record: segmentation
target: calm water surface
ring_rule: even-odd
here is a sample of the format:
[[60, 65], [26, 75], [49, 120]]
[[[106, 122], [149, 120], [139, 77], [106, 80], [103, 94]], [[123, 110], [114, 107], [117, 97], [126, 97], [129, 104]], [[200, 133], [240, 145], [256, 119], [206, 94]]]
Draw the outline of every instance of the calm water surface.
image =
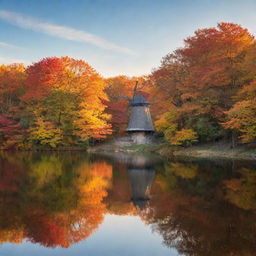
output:
[[241, 256], [256, 255], [256, 164], [252, 162], [222, 161], [209, 161], [176, 160], [165, 162], [151, 156], [131, 156], [127, 155], [103, 156], [78, 153], [12, 153], [0, 152], [0, 256], [25, 255], [77, 256], [81, 255], [94, 256], [145, 256], [186, 255], [219, 256], [224, 255]]

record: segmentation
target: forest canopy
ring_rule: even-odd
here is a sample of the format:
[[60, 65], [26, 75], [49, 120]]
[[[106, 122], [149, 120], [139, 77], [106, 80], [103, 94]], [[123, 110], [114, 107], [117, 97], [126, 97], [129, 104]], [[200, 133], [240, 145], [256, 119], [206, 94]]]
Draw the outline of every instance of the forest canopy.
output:
[[54, 147], [86, 143], [91, 138], [97, 139], [102, 138], [111, 133], [111, 125], [109, 122], [110, 116], [104, 112], [106, 107], [102, 102], [108, 98], [104, 90], [106, 86], [104, 79], [86, 62], [66, 57], [59, 58], [54, 57], [50, 58], [46, 58], [26, 68], [20, 65], [15, 64], [8, 66], [1, 65], [0, 82], [1, 89], [0, 93], [1, 105], [5, 106], [1, 111], [0, 131], [6, 147], [13, 147], [30, 148], [34, 146], [43, 146]]
[[128, 109], [129, 101], [133, 94], [135, 81], [139, 81], [139, 92], [151, 102], [151, 111], [157, 132], [164, 135], [165, 140], [172, 145], [190, 145], [194, 143], [205, 143], [232, 138], [233, 144], [236, 140], [245, 143], [256, 141], [256, 104], [255, 100], [256, 92], [256, 46], [255, 39], [247, 29], [232, 23], [220, 23], [215, 27], [196, 30], [193, 35], [185, 39], [182, 47], [164, 56], [159, 67], [154, 69], [148, 76], [138, 77], [119, 76], [110, 78], [103, 78], [86, 61], [78, 60], [67, 57], [51, 57], [43, 59], [27, 67], [21, 64], [0, 65], [0, 146], [5, 149], [11, 148], [30, 149], [34, 147], [50, 148], [76, 146], [85, 147], [89, 141], [104, 139], [108, 136], [116, 137], [124, 136], [129, 113]]

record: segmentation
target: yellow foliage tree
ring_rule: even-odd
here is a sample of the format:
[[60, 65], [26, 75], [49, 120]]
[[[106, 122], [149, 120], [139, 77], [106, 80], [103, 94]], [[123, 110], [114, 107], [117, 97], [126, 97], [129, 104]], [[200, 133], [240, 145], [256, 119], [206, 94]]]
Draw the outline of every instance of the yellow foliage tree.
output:
[[171, 142], [172, 145], [183, 145], [187, 146], [195, 142], [197, 142], [197, 136], [196, 132], [191, 129], [183, 129], [181, 130], [176, 132], [174, 136], [172, 137]]
[[38, 141], [40, 145], [46, 145], [50, 146], [54, 148], [60, 144], [63, 138], [62, 132], [60, 128], [56, 127], [52, 122], [43, 120], [41, 117], [38, 117], [34, 124], [34, 125], [30, 130], [30, 140]]

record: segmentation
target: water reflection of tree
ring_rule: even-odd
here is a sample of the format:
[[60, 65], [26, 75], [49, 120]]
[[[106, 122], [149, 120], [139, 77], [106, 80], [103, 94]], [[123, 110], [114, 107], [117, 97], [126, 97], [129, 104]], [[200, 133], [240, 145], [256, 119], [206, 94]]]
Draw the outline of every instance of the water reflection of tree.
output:
[[[102, 221], [105, 213], [110, 213], [122, 215], [139, 215], [146, 224], [150, 224], [153, 230], [161, 235], [165, 244], [170, 247], [176, 247], [180, 253], [187, 255], [253, 255], [256, 250], [256, 170], [247, 165], [224, 162], [177, 162], [147, 164], [147, 161], [140, 161], [128, 159], [129, 165], [124, 157], [121, 162], [114, 161], [111, 165], [104, 160], [75, 154], [39, 154], [27, 153], [12, 154], [0, 153], [0, 243], [9, 242], [21, 242], [26, 238], [31, 241], [50, 247], [60, 246], [66, 247], [91, 235], [95, 231]], [[143, 209], [135, 208], [131, 200], [138, 190], [133, 188], [132, 183], [142, 184], [136, 175], [128, 175], [131, 170], [138, 172], [138, 162], [143, 175], [146, 170], [156, 170], [156, 176], [152, 185], [151, 178], [145, 187], [151, 188], [150, 199]]]
[[158, 173], [156, 180], [151, 192], [152, 196], [147, 211], [141, 211], [140, 215], [145, 222], [152, 225], [152, 229], [160, 234], [163, 238], [165, 244], [170, 247], [175, 247], [181, 254], [189, 255], [254, 255], [256, 248], [256, 213], [253, 211], [243, 211], [249, 207], [254, 210], [256, 200], [255, 193], [256, 189], [255, 178], [255, 170], [242, 170], [242, 177], [233, 179], [234, 175], [237, 176], [240, 171], [232, 171], [231, 166], [221, 164], [205, 163], [203, 165], [190, 163], [168, 163], [164, 171]]
[[126, 164], [122, 163], [115, 163], [113, 166], [113, 172], [112, 187], [108, 189], [108, 197], [105, 198], [105, 202], [107, 206], [107, 212], [111, 214], [122, 215], [134, 215], [136, 214], [136, 210], [134, 206], [131, 201], [131, 191], [129, 179], [127, 171], [127, 167]]
[[13, 157], [1, 154], [0, 160], [0, 174], [3, 179], [0, 180], [0, 242], [20, 242], [25, 238], [33, 242], [39, 243], [45, 246], [53, 247], [57, 246], [68, 247], [71, 243], [79, 241], [89, 236], [98, 226], [102, 222], [105, 210], [105, 205], [102, 200], [107, 194], [106, 190], [111, 184], [112, 167], [104, 162], [93, 162], [89, 159], [77, 159], [76, 155], [69, 155], [62, 157], [58, 155], [26, 155], [26, 158], [20, 154]]
[[239, 171], [240, 176], [239, 177], [224, 181], [224, 183], [226, 187], [226, 199], [232, 203], [240, 208], [247, 210], [256, 210], [256, 169], [240, 168]]

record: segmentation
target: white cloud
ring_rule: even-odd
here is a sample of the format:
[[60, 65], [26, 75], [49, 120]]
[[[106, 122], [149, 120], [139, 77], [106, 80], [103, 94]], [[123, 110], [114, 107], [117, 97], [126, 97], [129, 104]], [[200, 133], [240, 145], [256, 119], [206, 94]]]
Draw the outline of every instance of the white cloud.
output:
[[74, 29], [70, 27], [62, 26], [48, 23], [40, 21], [36, 19], [24, 16], [17, 13], [7, 11], [3, 10], [0, 10], [0, 19], [1, 19], [17, 26], [35, 31], [38, 31], [46, 34], [73, 41], [89, 43], [104, 49], [111, 50], [118, 52], [134, 55], [135, 52], [127, 48], [119, 46], [105, 39], [92, 34], [85, 31], [79, 30]]
[[0, 47], [5, 47], [17, 49], [24, 49], [22, 47], [18, 46], [3, 42], [0, 41]]

